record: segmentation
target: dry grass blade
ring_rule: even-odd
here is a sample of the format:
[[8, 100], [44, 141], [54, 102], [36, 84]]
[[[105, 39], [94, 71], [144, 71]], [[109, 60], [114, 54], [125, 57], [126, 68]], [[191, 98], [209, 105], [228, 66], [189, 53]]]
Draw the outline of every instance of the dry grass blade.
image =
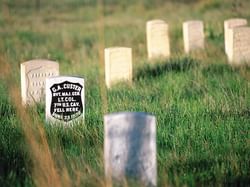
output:
[[[69, 179], [68, 181], [67, 173], [64, 173], [61, 178], [57, 169], [47, 141], [44, 129], [41, 122], [37, 118], [33, 118], [26, 108], [22, 105], [21, 101], [21, 97], [20, 93], [19, 88], [14, 82], [11, 76], [10, 71], [11, 66], [6, 61], [2, 56], [0, 63], [1, 71], [0, 73], [5, 77], [6, 84], [7, 83], [10, 96], [12, 102], [15, 107], [18, 116], [21, 122], [25, 138], [30, 148], [29, 152], [32, 160], [33, 165], [32, 172], [34, 182], [36, 186], [52, 186], [56, 187], [63, 186], [71, 186]], [[31, 113], [35, 113], [34, 111]]]

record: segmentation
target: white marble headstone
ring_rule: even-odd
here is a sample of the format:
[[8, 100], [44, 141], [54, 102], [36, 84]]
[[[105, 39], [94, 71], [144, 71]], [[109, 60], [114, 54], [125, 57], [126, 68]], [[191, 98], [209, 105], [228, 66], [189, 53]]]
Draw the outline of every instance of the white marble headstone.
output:
[[148, 57], [149, 59], [161, 57], [169, 57], [170, 55], [170, 48], [169, 33], [168, 24], [164, 22], [166, 21], [160, 20], [150, 20], [152, 21], [148, 21], [146, 25], [147, 45]]
[[238, 18], [232, 18], [234, 19], [229, 19], [224, 21], [224, 40], [225, 48], [225, 52], [228, 56], [228, 51], [231, 49], [229, 49], [232, 44], [232, 41], [230, 37], [231, 33], [233, 28], [238, 27], [245, 26], [247, 25], [247, 21], [246, 19]]
[[157, 180], [157, 173], [156, 150], [156, 118], [153, 116], [146, 113], [134, 112], [122, 112], [118, 113], [109, 114], [104, 116], [104, 147], [105, 173], [106, 177], [110, 177], [117, 181], [121, 181], [125, 177], [136, 179], [148, 186], [156, 186]]
[[25, 62], [21, 64], [21, 89], [22, 103], [31, 105], [38, 102], [44, 102], [45, 100], [45, 79], [48, 77], [54, 76], [58, 76], [59, 74], [59, 64], [56, 62], [48, 60], [36, 59], [38, 60], [33, 60]]
[[232, 29], [232, 32], [230, 32], [228, 37], [229, 37], [232, 42], [229, 44], [231, 44], [228, 49], [228, 59], [230, 64], [235, 65], [241, 65], [242, 63], [246, 63], [250, 65], [250, 27], [238, 27]]
[[194, 20], [192, 21], [187, 21], [183, 23], [183, 30], [184, 48], [185, 52], [188, 53], [191, 51], [193, 51], [199, 49], [203, 49], [204, 47], [204, 29], [203, 22], [198, 20]]
[[131, 48], [121, 47], [114, 47], [112, 48], [106, 48], [105, 51], [105, 78], [106, 86], [109, 88], [114, 84], [118, 82], [123, 81], [132, 82], [132, 50]]
[[46, 119], [48, 122], [55, 123], [69, 124], [77, 122], [83, 121], [84, 117], [85, 101], [84, 100], [84, 78], [65, 76], [58, 76], [56, 77], [46, 78]]

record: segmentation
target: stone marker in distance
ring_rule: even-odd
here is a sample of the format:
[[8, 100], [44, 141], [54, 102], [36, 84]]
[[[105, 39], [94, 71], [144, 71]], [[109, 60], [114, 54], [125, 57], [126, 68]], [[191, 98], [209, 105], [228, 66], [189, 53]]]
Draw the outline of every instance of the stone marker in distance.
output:
[[238, 18], [232, 18], [234, 19], [229, 19], [224, 21], [224, 37], [225, 51], [226, 55], [228, 55], [228, 51], [231, 49], [229, 49], [232, 44], [230, 43], [232, 42], [230, 38], [229, 39], [229, 35], [231, 35], [232, 29], [236, 27], [246, 26], [247, 25], [247, 21], [246, 19]]
[[228, 59], [230, 64], [233, 65], [237, 66], [245, 63], [249, 65], [250, 65], [250, 27], [237, 27], [230, 30], [228, 38], [231, 40], [228, 47]]
[[132, 82], [132, 50], [131, 48], [121, 47], [114, 47], [112, 48], [106, 48], [105, 51], [105, 78], [106, 86], [109, 88], [116, 83], [120, 81], [123, 81]]
[[203, 49], [204, 47], [204, 29], [203, 22], [198, 20], [195, 20], [191, 21], [187, 21], [183, 23], [183, 30], [184, 48], [185, 52], [188, 53], [195, 50], [199, 49]]
[[48, 122], [55, 123], [72, 124], [72, 122], [79, 122], [83, 121], [84, 117], [84, 78], [65, 76], [59, 76], [46, 79], [46, 119]]
[[44, 102], [45, 96], [45, 79], [48, 77], [54, 76], [58, 76], [59, 74], [59, 64], [56, 62], [48, 60], [36, 59], [38, 60], [33, 60], [25, 62], [21, 64], [21, 89], [22, 103], [31, 105], [37, 102]]
[[134, 112], [122, 112], [105, 115], [104, 118], [104, 150], [105, 170], [105, 174], [107, 178], [112, 178], [116, 181], [120, 182], [125, 177], [136, 179], [143, 183], [147, 186], [156, 186], [157, 176], [156, 148], [156, 118], [153, 116], [146, 113]]
[[170, 55], [169, 33], [168, 24], [164, 23], [166, 22], [162, 20], [152, 20], [147, 22], [146, 27], [147, 44], [148, 58], [150, 59], [162, 57], [165, 58], [165, 57], [169, 57]]

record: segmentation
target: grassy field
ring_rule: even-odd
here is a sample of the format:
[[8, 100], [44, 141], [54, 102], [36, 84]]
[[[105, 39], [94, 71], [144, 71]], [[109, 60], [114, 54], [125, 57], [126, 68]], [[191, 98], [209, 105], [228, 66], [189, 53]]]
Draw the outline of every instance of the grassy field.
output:
[[[244, 17], [250, 22], [249, 1], [245, 0], [207, 0], [175, 1], [151, 0], [123, 1], [107, 0], [103, 2], [72, 0], [31, 2], [27, 0], [2, 0], [0, 20], [0, 186], [110, 186], [104, 181], [103, 150], [103, 114], [121, 111], [138, 111], [149, 112], [157, 117], [157, 146], [158, 186], [250, 186], [250, 67], [233, 68], [228, 65], [224, 52], [223, 20], [233, 17]], [[23, 108], [20, 103], [20, 63], [35, 58], [43, 58], [59, 61], [61, 75], [72, 75], [84, 77], [86, 82], [86, 108], [85, 123], [71, 128], [52, 127], [45, 124], [45, 109], [43, 103], [31, 108]], [[112, 46], [124, 46], [133, 48], [133, 85], [121, 83], [107, 91], [104, 86], [103, 57], [103, 48]], [[147, 60], [145, 27], [146, 21], [155, 18], [163, 19], [169, 24], [171, 43], [171, 58], [151, 62]], [[206, 49], [190, 55], [184, 55], [182, 32], [182, 22], [190, 19], [202, 19], [205, 25]]]

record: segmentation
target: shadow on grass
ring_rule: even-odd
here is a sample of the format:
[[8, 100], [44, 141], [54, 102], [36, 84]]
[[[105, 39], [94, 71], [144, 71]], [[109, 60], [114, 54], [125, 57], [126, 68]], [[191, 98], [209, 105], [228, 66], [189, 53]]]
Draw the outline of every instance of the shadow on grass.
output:
[[212, 111], [208, 111], [204, 114], [212, 120], [216, 118], [216, 119], [219, 118], [223, 119], [232, 118], [237, 119], [241, 118], [250, 119], [250, 106], [249, 108], [245, 107], [247, 108], [244, 108], [240, 110], [236, 110], [224, 111], [220, 110]]
[[211, 64], [207, 66], [202, 69], [202, 74], [206, 77], [207, 77], [212, 74], [213, 75], [224, 75], [226, 73], [230, 73], [234, 72], [234, 70], [230, 65], [226, 64]]
[[248, 72], [250, 71], [250, 67], [248, 66], [244, 66], [244, 65], [237, 67], [231, 66], [228, 64], [223, 64], [219, 63], [217, 64], [210, 64], [202, 69], [202, 74], [206, 77], [210, 76], [211, 75], [222, 76], [226, 74], [236, 73], [240, 73], [242, 70], [246, 72]]
[[[184, 175], [184, 173], [191, 173], [191, 175], [181, 179], [180, 183], [197, 186], [218, 186], [216, 185], [220, 184], [223, 186], [248, 186], [250, 179], [246, 174], [244, 175], [235, 175], [231, 172], [237, 172], [230, 169], [232, 168], [227, 168], [226, 173], [221, 173], [221, 174], [218, 179], [218, 173], [214, 173], [214, 168], [215, 168], [226, 163], [221, 159], [217, 159], [217, 160], [210, 158], [212, 159], [203, 159], [189, 160], [181, 162], [176, 162], [170, 165], [168, 169], [168, 175], [173, 177], [173, 176], [177, 175], [178, 176]], [[173, 181], [169, 180], [171, 184], [176, 185], [176, 181], [172, 180]], [[191, 178], [193, 177], [194, 181], [188, 181], [189, 176]], [[191, 182], [191, 184], [189, 184], [189, 182]]]
[[162, 75], [166, 73], [167, 72], [184, 72], [198, 65], [198, 64], [194, 59], [187, 57], [183, 58], [171, 59], [163, 61], [158, 61], [157, 63], [151, 64], [149, 63], [140, 68], [136, 71], [134, 76], [134, 80], [137, 80], [148, 77], [157, 77]]

